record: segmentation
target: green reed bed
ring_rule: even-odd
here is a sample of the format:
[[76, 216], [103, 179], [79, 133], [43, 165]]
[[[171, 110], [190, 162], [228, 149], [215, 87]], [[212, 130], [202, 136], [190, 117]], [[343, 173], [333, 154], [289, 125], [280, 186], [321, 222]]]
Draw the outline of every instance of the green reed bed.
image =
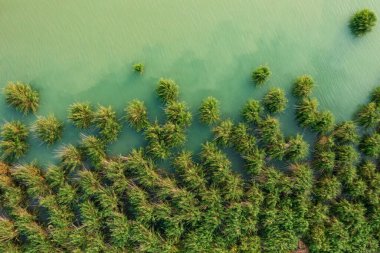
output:
[[[169, 79], [159, 79], [156, 90], [165, 117], [162, 121], [152, 119], [144, 102], [139, 100], [127, 101], [123, 116], [119, 116], [112, 107], [99, 105], [95, 110], [89, 103], [76, 102], [69, 107], [68, 122], [82, 131], [78, 143], [60, 145], [54, 152], [58, 163], [44, 168], [35, 163], [20, 163], [19, 159], [29, 151], [29, 127], [20, 121], [4, 122], [1, 133], [0, 201], [0, 252], [11, 252], [292, 252], [302, 240], [312, 252], [378, 252], [380, 240], [380, 173], [378, 169], [380, 150], [379, 126], [380, 118], [379, 87], [373, 91], [367, 104], [361, 106], [353, 120], [336, 123], [331, 112], [319, 110], [317, 99], [311, 96], [316, 81], [306, 74], [295, 79], [292, 90], [297, 102], [290, 106], [283, 90], [272, 88], [261, 101], [250, 99], [240, 109], [242, 119], [233, 121], [220, 112], [220, 103], [215, 97], [206, 97], [198, 107], [198, 117], [193, 117], [190, 106], [180, 100], [179, 85]], [[59, 143], [66, 123], [51, 115], [44, 117], [39, 115], [31, 127], [37, 138], [48, 144]], [[131, 152], [111, 157], [108, 152], [109, 144], [117, 140], [124, 123], [145, 138], [146, 146], [135, 147]], [[201, 144], [200, 153], [193, 153], [185, 148], [188, 127], [197, 119], [208, 127], [213, 136]], [[282, 131], [278, 115], [287, 108], [295, 111], [295, 120], [304, 131], [293, 136], [286, 136]], [[232, 153], [240, 157], [242, 174], [233, 170], [234, 165], [230, 159]], [[265, 82], [271, 71], [262, 69], [257, 72], [256, 82]], [[315, 135], [313, 144], [306, 142], [303, 135], [309, 132]]]

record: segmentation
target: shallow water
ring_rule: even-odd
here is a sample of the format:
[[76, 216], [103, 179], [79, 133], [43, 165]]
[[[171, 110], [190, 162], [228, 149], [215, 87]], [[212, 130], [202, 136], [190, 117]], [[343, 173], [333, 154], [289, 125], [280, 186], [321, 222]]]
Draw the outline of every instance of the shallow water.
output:
[[[67, 107], [74, 101], [87, 101], [114, 106], [121, 117], [124, 106], [133, 98], [146, 100], [152, 120], [160, 113], [161, 106], [154, 94], [154, 89], [159, 77], [168, 77], [178, 81], [181, 91], [181, 96], [195, 112], [203, 97], [211, 95], [220, 100], [224, 117], [238, 119], [241, 107], [248, 98], [260, 99], [270, 87], [277, 86], [286, 89], [290, 100], [289, 107], [281, 117], [283, 129], [286, 134], [293, 134], [299, 130], [294, 123], [294, 101], [289, 93], [292, 83], [297, 76], [306, 73], [312, 75], [318, 84], [314, 93], [320, 102], [320, 108], [332, 110], [338, 120], [350, 119], [359, 104], [367, 102], [369, 92], [380, 83], [380, 27], [362, 38], [355, 38], [350, 34], [347, 24], [350, 17], [356, 10], [367, 7], [372, 9], [380, 16], [380, 2], [376, 0], [351, 0], [341, 1], [319, 0], [312, 1], [296, 0], [266, 0], [246, 1], [209, 0], [205, 1], [163, 0], [128, 1], [120, 0], [97, 1], [91, 0], [33, 0], [0, 0], [0, 87], [4, 87], [8, 80], [19, 80], [32, 83], [41, 93], [41, 106], [37, 116], [53, 113], [63, 120], [67, 114]], [[112, 154], [126, 153], [134, 146], [141, 144], [143, 139], [126, 126], [120, 140], [109, 148]], [[48, 147], [32, 139], [33, 147], [25, 160], [39, 159], [44, 165], [52, 162], [52, 154], [61, 143]], [[267, 86], [257, 88], [250, 81], [250, 72], [261, 64], [269, 64], [273, 74]], [[188, 145], [189, 149], [199, 150], [199, 143], [211, 135], [206, 129], [195, 122], [190, 130]], [[35, 116], [24, 117], [7, 106], [1, 96], [0, 116], [5, 120], [20, 118], [27, 122], [33, 122]], [[67, 123], [63, 143], [76, 142], [80, 133]], [[132, 72], [131, 65], [136, 62], [145, 62], [146, 70], [142, 76]]]

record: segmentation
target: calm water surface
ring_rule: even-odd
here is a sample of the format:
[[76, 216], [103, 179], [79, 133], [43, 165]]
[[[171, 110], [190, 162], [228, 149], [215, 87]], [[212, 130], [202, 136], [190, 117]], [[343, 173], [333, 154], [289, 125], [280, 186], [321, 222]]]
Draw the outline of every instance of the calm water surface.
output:
[[[367, 102], [369, 92], [380, 83], [380, 25], [373, 32], [359, 39], [352, 37], [346, 24], [355, 10], [367, 7], [373, 9], [380, 17], [380, 0], [348, 0], [342, 1], [320, 0], [309, 1], [299, 0], [258, 0], [254, 1], [200, 0], [193, 1], [175, 0], [146, 0], [142, 1], [120, 0], [64, 0], [0, 0], [0, 88], [4, 87], [8, 80], [19, 80], [29, 82], [39, 90], [41, 95], [41, 105], [38, 115], [53, 113], [61, 119], [65, 119], [68, 105], [76, 101], [86, 101], [113, 106], [121, 117], [124, 106], [135, 97], [146, 101], [152, 119], [160, 118], [161, 106], [153, 92], [159, 77], [174, 78], [180, 84], [181, 96], [195, 113], [203, 97], [210, 95], [217, 97], [221, 101], [223, 116], [238, 120], [241, 107], [248, 98], [259, 99], [273, 86], [285, 88], [289, 96], [290, 104], [286, 112], [280, 116], [284, 132], [289, 135], [299, 131], [294, 121], [294, 102], [289, 92], [293, 81], [299, 75], [306, 73], [313, 76], [317, 84], [314, 94], [320, 102], [320, 108], [332, 110], [338, 120], [349, 119], [360, 104]], [[123, 133], [118, 141], [109, 148], [112, 154], [125, 153], [142, 142], [142, 138], [125, 125]], [[61, 143], [50, 147], [40, 144], [38, 140], [31, 140], [33, 147], [25, 160], [37, 159], [47, 164], [53, 161], [52, 154]], [[273, 74], [267, 86], [256, 88], [250, 81], [250, 72], [261, 64], [269, 64]], [[199, 150], [199, 143], [211, 135], [206, 129], [195, 122], [191, 128], [187, 146], [195, 151]], [[34, 122], [35, 116], [24, 117], [7, 106], [1, 96], [0, 116], [4, 120], [20, 119], [29, 123]], [[62, 143], [78, 142], [79, 132], [67, 123]], [[142, 76], [132, 72], [131, 65], [136, 62], [145, 62], [146, 70]]]

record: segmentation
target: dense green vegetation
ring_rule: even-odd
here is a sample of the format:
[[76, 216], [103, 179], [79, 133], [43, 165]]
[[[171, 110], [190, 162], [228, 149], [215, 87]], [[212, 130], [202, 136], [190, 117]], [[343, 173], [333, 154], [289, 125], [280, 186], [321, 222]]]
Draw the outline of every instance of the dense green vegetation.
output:
[[364, 10], [357, 11], [352, 17], [350, 21], [350, 26], [352, 33], [356, 36], [361, 36], [371, 31], [374, 26], [375, 26], [377, 19], [377, 18], [374, 12], [368, 9], [362, 9]]
[[[285, 137], [276, 113], [283, 111], [288, 103], [284, 90], [271, 88], [261, 101], [249, 99], [241, 110], [242, 122], [233, 121], [221, 113], [220, 104], [215, 97], [206, 97], [198, 108], [199, 121], [209, 126], [212, 137], [200, 145], [200, 153], [194, 154], [184, 147], [187, 137], [187, 130], [195, 118], [186, 103], [180, 100], [179, 87], [173, 80], [161, 79], [155, 91], [163, 106], [164, 119], [158, 120], [149, 113], [144, 101], [133, 100], [126, 104], [123, 117], [119, 117], [111, 107], [99, 105], [95, 112], [89, 103], [74, 103], [69, 107], [68, 120], [82, 132], [79, 142], [60, 146], [56, 151], [58, 163], [44, 168], [37, 163], [20, 163], [19, 159], [28, 152], [28, 126], [19, 121], [5, 122], [1, 128], [0, 195], [0, 252], [265, 252], [292, 252], [300, 240], [306, 244], [311, 252], [380, 252], [380, 173], [377, 167], [380, 152], [379, 113], [379, 87], [372, 92], [369, 103], [360, 108], [354, 121], [335, 122], [331, 111], [319, 111], [317, 99], [311, 97], [314, 82], [310, 76], [305, 75], [298, 78], [292, 87], [296, 100], [295, 115], [299, 126], [314, 133], [314, 144], [308, 143], [301, 134]], [[145, 137], [145, 146], [134, 148], [131, 152], [116, 157], [108, 155], [108, 145], [117, 139], [124, 123]], [[51, 145], [62, 137], [63, 122], [50, 115], [45, 117], [38, 116], [31, 129], [41, 141]], [[242, 174], [233, 170], [232, 156], [241, 161]]]

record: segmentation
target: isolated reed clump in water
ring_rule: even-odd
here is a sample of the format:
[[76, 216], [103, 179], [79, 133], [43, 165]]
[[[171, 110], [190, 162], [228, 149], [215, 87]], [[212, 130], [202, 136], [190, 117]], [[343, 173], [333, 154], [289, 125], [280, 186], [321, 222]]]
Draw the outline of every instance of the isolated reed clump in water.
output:
[[352, 17], [350, 21], [350, 28], [352, 32], [355, 36], [362, 36], [367, 33], [371, 31], [372, 29], [376, 24], [377, 18], [375, 14], [372, 10], [366, 9], [362, 9], [364, 10], [357, 11]]
[[32, 130], [35, 134], [41, 141], [50, 145], [61, 139], [63, 131], [63, 124], [64, 123], [59, 120], [53, 115], [49, 115], [45, 117], [43, 116], [39, 116], [36, 121], [33, 125]]
[[[123, 115], [120, 119], [113, 108], [99, 105], [95, 112], [89, 103], [74, 103], [69, 108], [69, 121], [82, 132], [77, 143], [60, 145], [54, 152], [58, 162], [43, 169], [37, 162], [25, 163], [18, 159], [27, 153], [29, 129], [20, 121], [5, 122], [1, 128], [0, 201], [3, 213], [0, 219], [0, 252], [83, 252], [293, 252], [302, 240], [312, 252], [378, 252], [380, 239], [380, 173], [375, 165], [380, 154], [378, 87], [373, 91], [367, 104], [360, 108], [353, 121], [335, 122], [331, 112], [319, 110], [317, 99], [312, 97], [313, 79], [305, 75], [298, 78], [292, 89], [297, 106], [288, 105], [289, 110], [294, 109], [297, 123], [303, 132], [287, 137], [282, 131], [278, 113], [284, 110], [288, 102], [283, 90], [271, 88], [261, 101], [248, 99], [240, 109], [240, 118], [232, 120], [222, 113], [220, 101], [213, 97], [206, 97], [197, 108], [199, 117], [193, 117], [190, 106], [180, 100], [179, 87], [173, 80], [161, 79], [157, 85], [156, 94], [162, 105], [163, 116], [161, 120], [150, 114], [143, 101], [133, 100], [126, 104]], [[109, 144], [117, 140], [124, 123], [145, 138], [143, 146], [135, 147], [128, 153], [115, 156], [108, 154]], [[37, 117], [32, 129], [39, 139], [49, 144], [56, 143], [62, 134], [63, 123], [52, 115], [45, 117]], [[187, 132], [196, 118], [204, 124], [201, 130], [210, 132], [210, 137], [199, 144], [201, 150], [195, 154], [186, 149]], [[312, 134], [311, 143], [304, 140]]]
[[303, 75], [299, 77], [298, 77], [293, 87], [293, 94], [297, 97], [306, 97], [311, 95], [312, 90], [314, 87], [314, 81], [311, 76], [307, 75]]
[[141, 63], [137, 63], [133, 65], [133, 69], [134, 71], [139, 73], [142, 74], [143, 74], [145, 66], [143, 66], [145, 65]]
[[268, 66], [262, 65], [257, 68], [257, 69], [252, 72], [252, 80], [253, 80], [255, 84], [260, 85], [264, 84], [269, 78], [271, 74], [271, 72]]
[[94, 114], [92, 106], [88, 103], [83, 103], [78, 102], [71, 104], [68, 111], [69, 113], [68, 118], [76, 127], [80, 128], [85, 129], [90, 127], [94, 118]]
[[39, 106], [39, 95], [37, 91], [32, 89], [32, 87], [28, 84], [20, 82], [9, 82], [4, 89], [5, 98], [8, 104], [16, 108], [16, 109], [24, 114], [27, 114], [31, 112], [36, 112]]

